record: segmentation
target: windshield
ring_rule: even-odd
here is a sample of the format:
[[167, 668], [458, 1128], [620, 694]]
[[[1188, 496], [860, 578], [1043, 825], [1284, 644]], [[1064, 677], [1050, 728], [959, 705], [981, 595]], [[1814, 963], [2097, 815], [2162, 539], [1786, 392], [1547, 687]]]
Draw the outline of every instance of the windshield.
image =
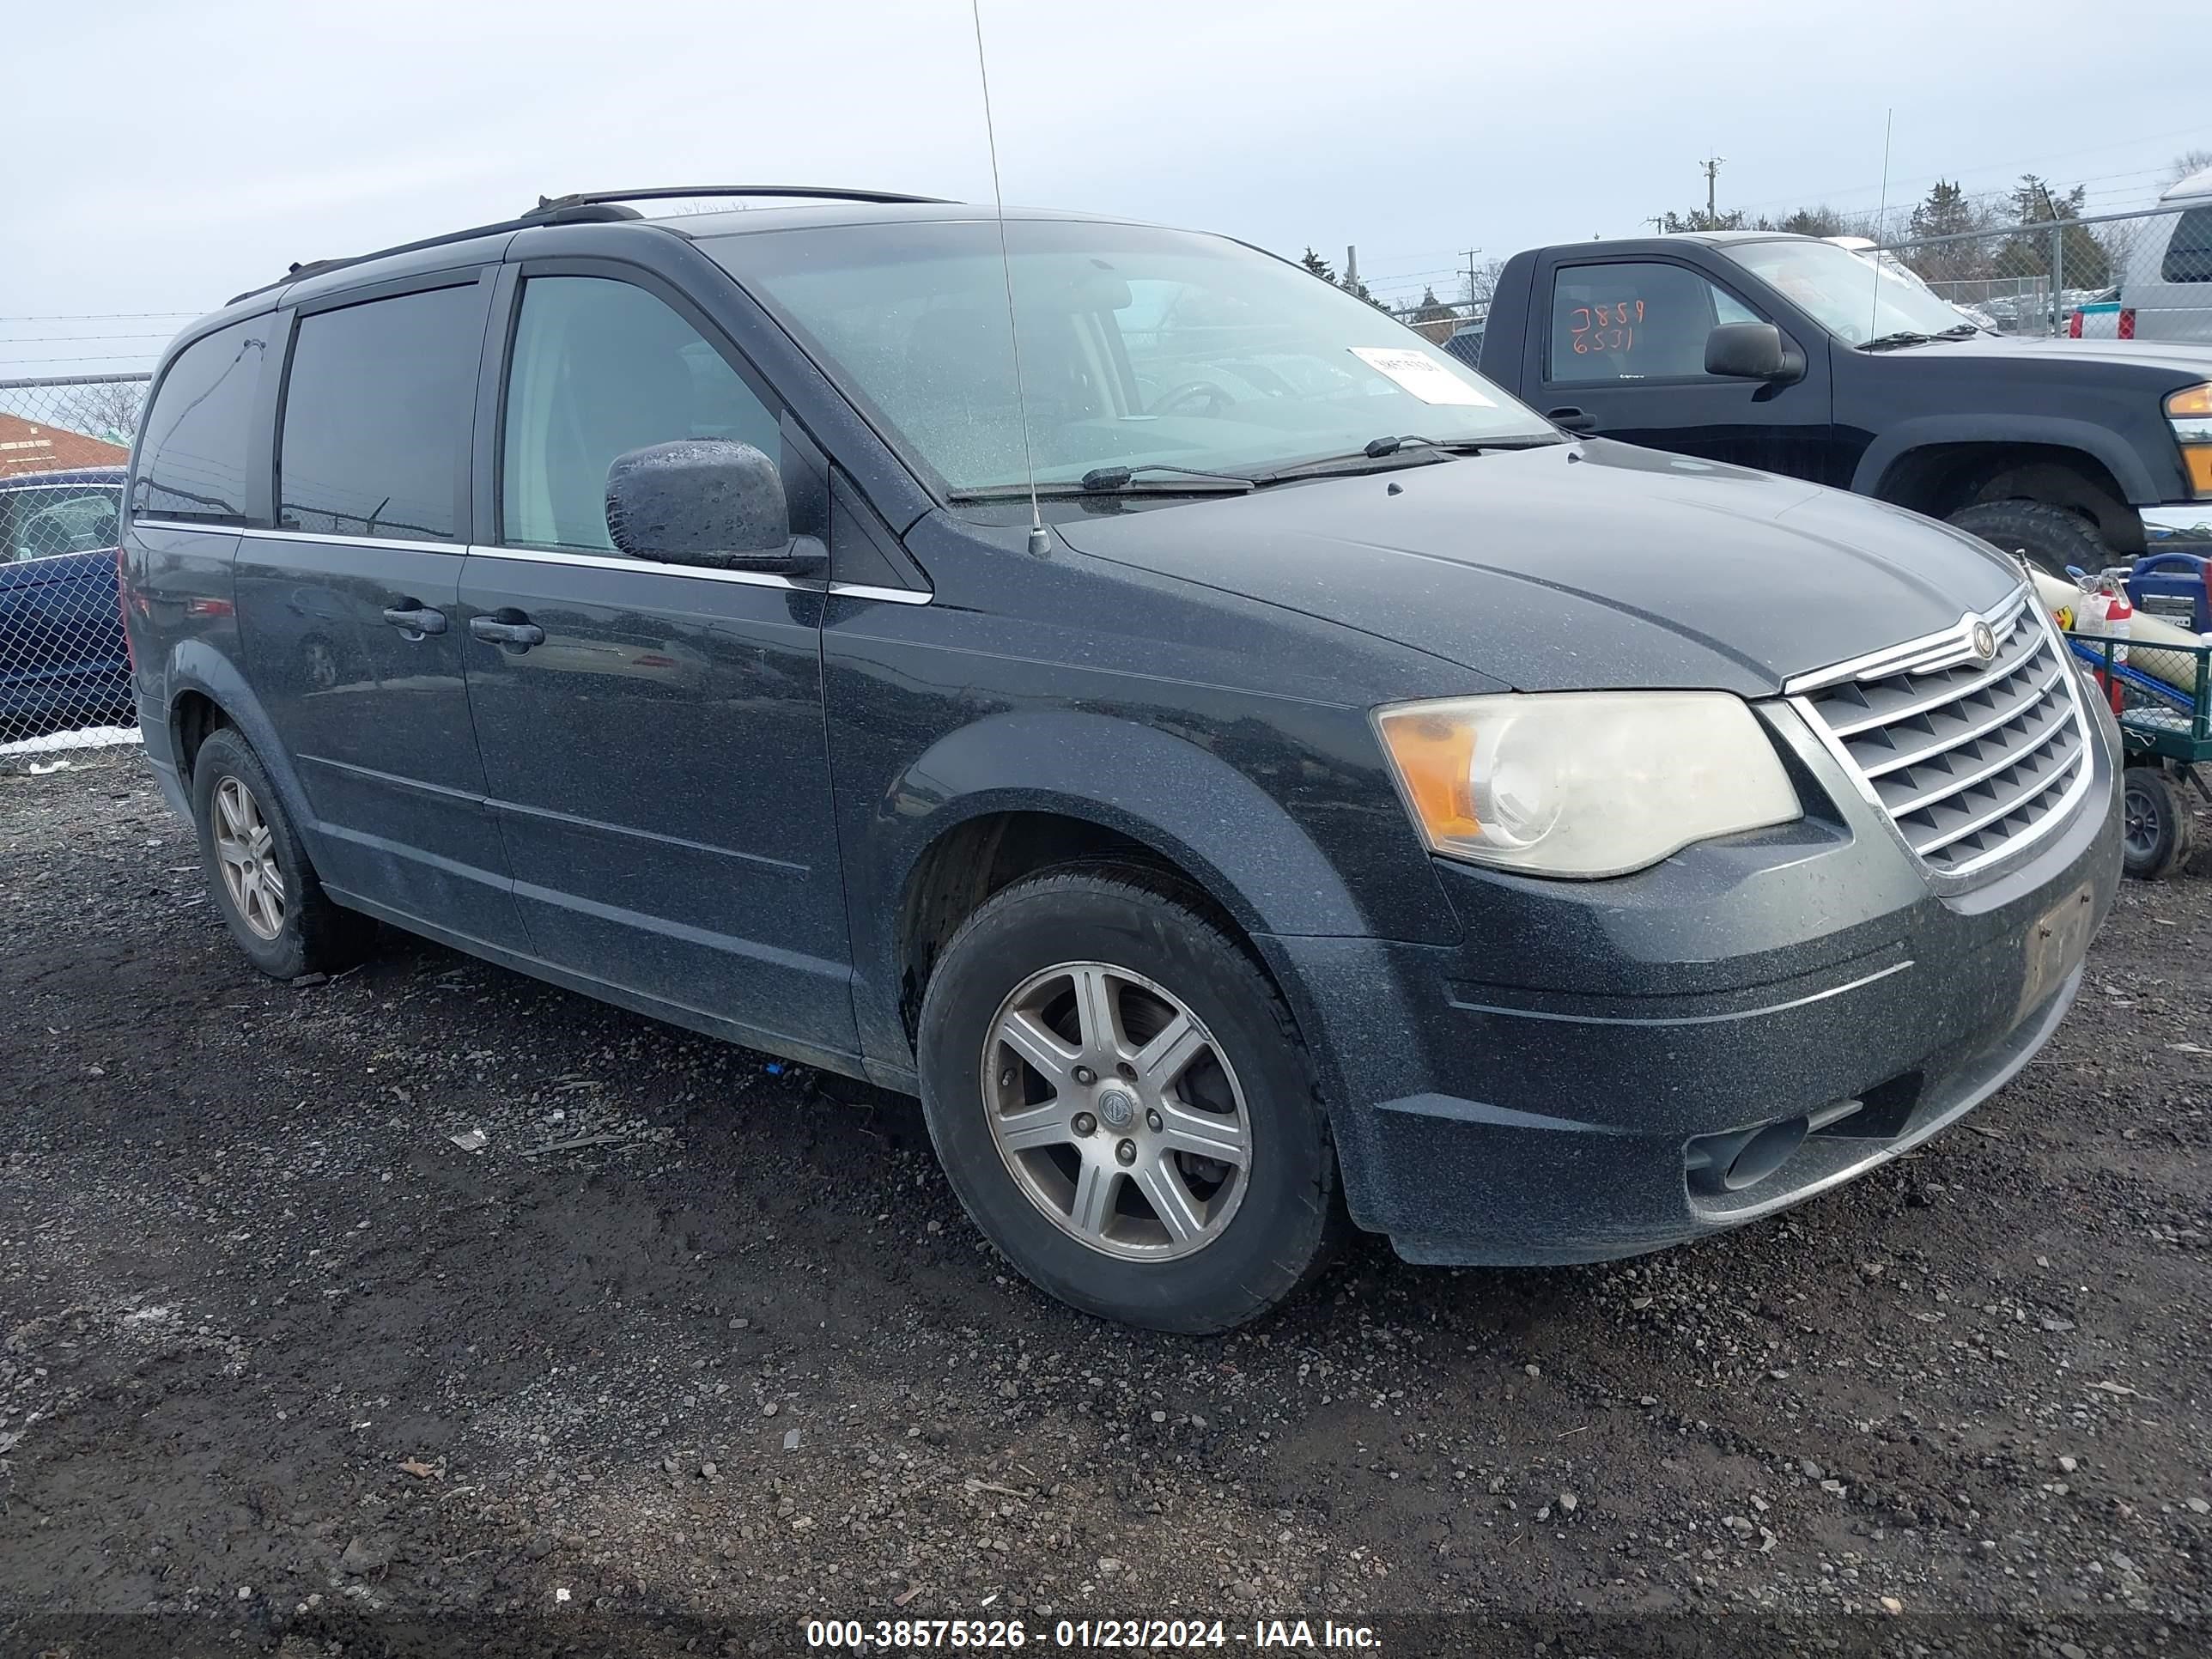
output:
[[1856, 343], [1905, 331], [1932, 335], [1967, 324], [1963, 314], [1917, 283], [1900, 281], [1894, 272], [1879, 268], [1869, 258], [1821, 240], [1788, 239], [1719, 244], [1718, 251], [1767, 283], [1843, 340]]
[[[1358, 452], [1381, 436], [1415, 436], [1440, 444], [1553, 435], [1540, 418], [1385, 313], [1297, 267], [1220, 237], [1111, 223], [1012, 219], [1006, 223], [1030, 447], [1040, 484], [1072, 484], [1098, 468], [1180, 468], [1245, 475]], [[775, 312], [890, 437], [954, 495], [1016, 489], [1024, 483], [1024, 447], [997, 224], [985, 221], [838, 225], [729, 235], [701, 245]]]

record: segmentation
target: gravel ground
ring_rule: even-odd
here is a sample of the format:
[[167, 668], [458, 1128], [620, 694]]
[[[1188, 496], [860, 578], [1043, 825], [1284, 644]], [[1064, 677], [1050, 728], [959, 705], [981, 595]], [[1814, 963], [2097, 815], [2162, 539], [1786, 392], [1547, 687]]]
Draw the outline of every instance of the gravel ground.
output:
[[1626, 1265], [1539, 1273], [1415, 1270], [1364, 1240], [1306, 1300], [1244, 1333], [1196, 1342], [1128, 1333], [1067, 1312], [1027, 1288], [975, 1237], [935, 1168], [915, 1107], [671, 1030], [401, 936], [351, 975], [285, 987], [251, 973], [210, 912], [187, 834], [127, 750], [0, 787], [0, 1653], [803, 1652], [802, 1620], [1190, 1618], [1222, 1619], [1227, 1648], [1259, 1646], [1272, 1618], [1376, 1624], [1391, 1652], [1837, 1651], [2194, 1654], [2212, 1644], [2212, 1275], [2208, 1275], [2212, 881], [2124, 890], [2075, 1012], [2018, 1084], [1923, 1152], [1764, 1226]]

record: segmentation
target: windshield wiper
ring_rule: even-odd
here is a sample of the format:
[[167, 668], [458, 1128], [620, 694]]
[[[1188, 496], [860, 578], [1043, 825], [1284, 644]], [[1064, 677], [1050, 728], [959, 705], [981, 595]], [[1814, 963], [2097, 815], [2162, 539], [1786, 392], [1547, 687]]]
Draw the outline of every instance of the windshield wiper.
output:
[[[1132, 479], [1128, 475], [1146, 468], [1096, 469], [1081, 481], [1038, 483], [1033, 491], [1039, 500], [1059, 500], [1133, 495], [1182, 495], [1247, 493], [1255, 487], [1252, 480], [1234, 475], [1200, 473], [1191, 477], [1155, 481]], [[949, 491], [946, 498], [954, 503], [971, 504], [1029, 501], [1032, 486], [1019, 482], [1006, 484]], [[1094, 483], [1093, 477], [1105, 475]]]
[[1133, 481], [1142, 475], [1164, 473], [1184, 478], [1213, 480], [1244, 489], [1254, 487], [1255, 480], [1244, 476], [1164, 464], [1139, 464], [1132, 465], [1113, 465], [1097, 467], [1082, 475], [1079, 486], [1086, 492], [1112, 492], [1127, 489]]
[[1856, 349], [1866, 353], [1908, 346], [1931, 343], [1939, 337], [1915, 331], [1900, 331], [1881, 336], [1859, 344]]
[[[1414, 435], [1391, 435], [1373, 439], [1359, 451], [1320, 459], [1256, 475], [1255, 482], [1261, 486], [1315, 477], [1358, 474], [1440, 463], [1450, 456], [1554, 446], [1567, 441], [1547, 434], [1523, 434], [1440, 441]], [[1405, 453], [1415, 449], [1430, 452], [1425, 455]], [[1389, 463], [1384, 465], [1363, 465], [1376, 462]]]

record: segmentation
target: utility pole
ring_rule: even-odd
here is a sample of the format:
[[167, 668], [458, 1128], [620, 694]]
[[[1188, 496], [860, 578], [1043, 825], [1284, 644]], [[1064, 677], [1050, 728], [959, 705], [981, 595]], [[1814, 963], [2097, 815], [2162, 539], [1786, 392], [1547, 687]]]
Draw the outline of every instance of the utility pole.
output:
[[1343, 286], [1347, 291], [1357, 292], [1359, 285], [1357, 271], [1357, 246], [1347, 245]]
[[1468, 298], [1471, 315], [1475, 306], [1479, 301], [1476, 259], [1481, 250], [1478, 247], [1472, 247], [1464, 251], [1467, 260]]
[[1708, 217], [1710, 224], [1717, 224], [1718, 218], [1717, 208], [1717, 176], [1719, 167], [1723, 164], [1726, 158], [1716, 156], [1706, 159], [1699, 164], [1708, 180]]

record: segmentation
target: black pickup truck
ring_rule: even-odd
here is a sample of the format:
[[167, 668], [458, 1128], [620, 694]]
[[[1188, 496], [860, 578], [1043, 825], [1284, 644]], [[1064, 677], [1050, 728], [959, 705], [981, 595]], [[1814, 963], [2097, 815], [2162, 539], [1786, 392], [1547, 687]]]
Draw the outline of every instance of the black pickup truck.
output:
[[1839, 486], [1952, 522], [2055, 571], [2070, 564], [2093, 569], [2149, 550], [2212, 552], [2212, 349], [2188, 345], [2000, 337], [1871, 258], [1816, 239], [1763, 232], [1712, 232], [1546, 247], [1515, 256], [1500, 274], [1480, 352], [1480, 371], [1567, 429]]

